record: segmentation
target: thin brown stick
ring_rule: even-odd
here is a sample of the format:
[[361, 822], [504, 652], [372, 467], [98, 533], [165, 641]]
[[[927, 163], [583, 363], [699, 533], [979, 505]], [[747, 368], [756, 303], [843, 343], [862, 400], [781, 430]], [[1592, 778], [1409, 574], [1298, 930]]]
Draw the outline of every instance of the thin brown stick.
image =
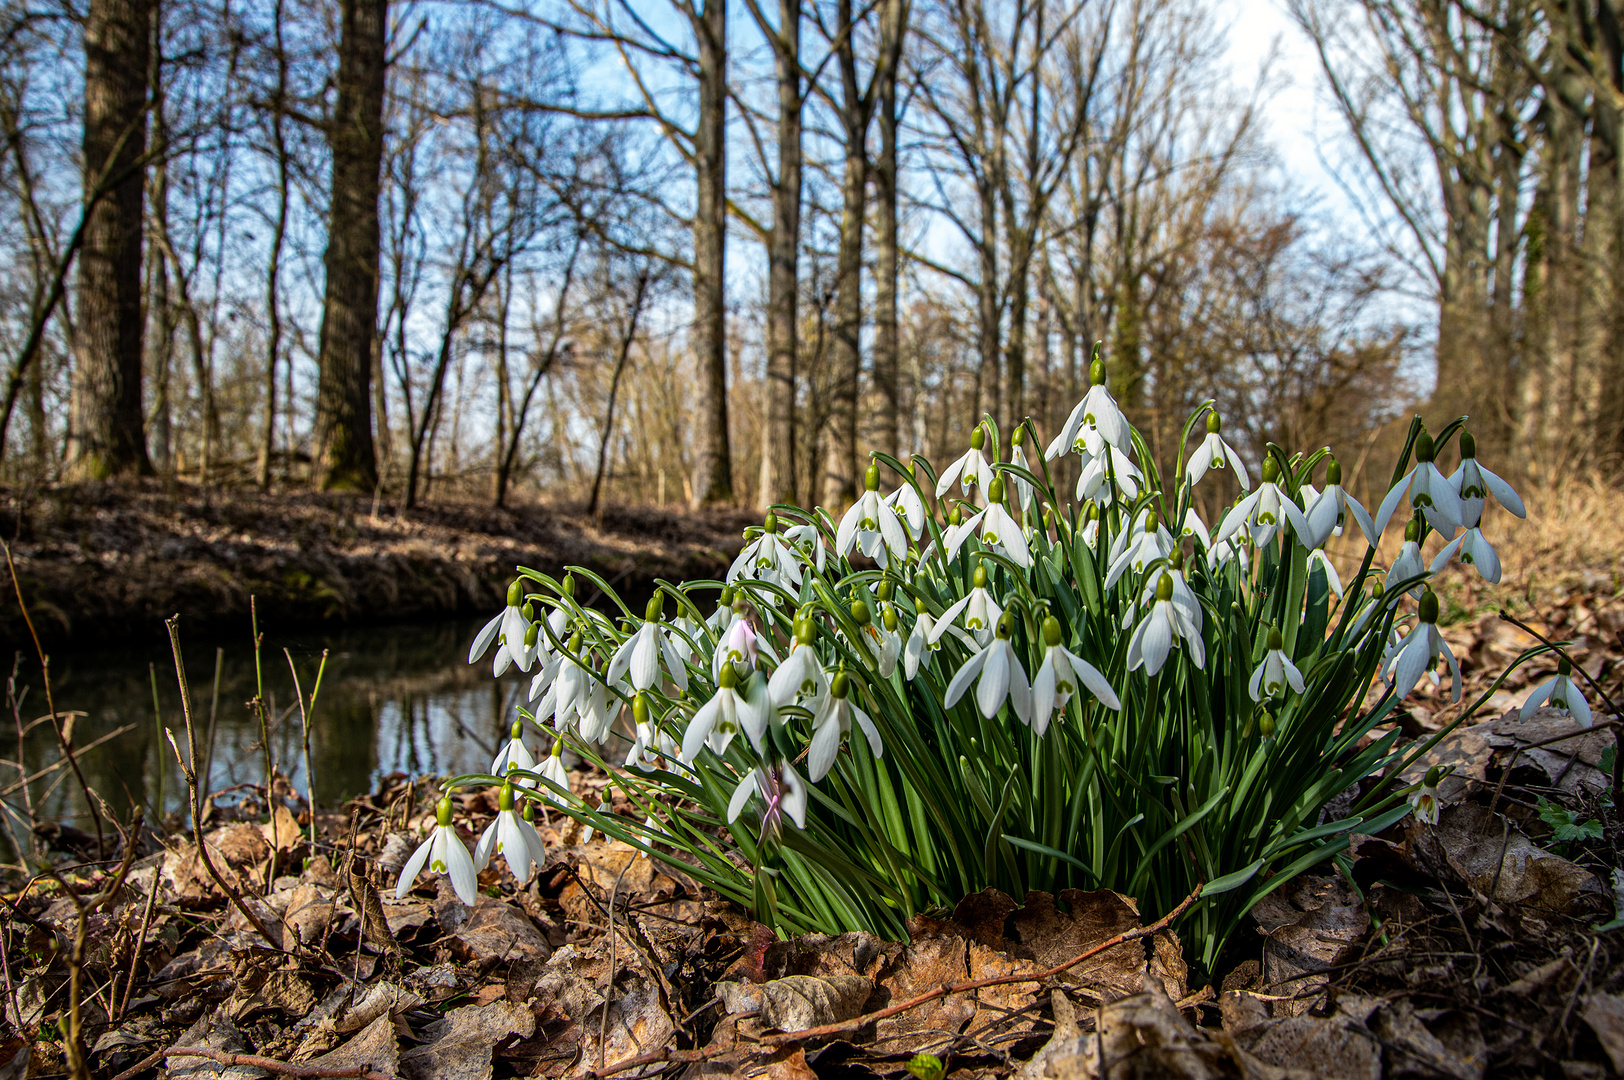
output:
[[[1124, 943], [1153, 935], [1167, 928], [1199, 899], [1202, 885], [1198, 887], [1175, 908], [1154, 923], [1118, 934], [1051, 968], [1028, 974], [1002, 976], [947, 984], [899, 1003], [849, 1020], [796, 1031], [766, 1035], [763, 1040], [771, 1046], [848, 1033], [946, 996], [1001, 985], [1028, 982], [1039, 982], [1053, 977], [1101, 953]], [[666, 1063], [697, 1063], [730, 1051], [730, 1047], [719, 1046], [690, 1051], [664, 1049], [620, 1061], [605, 1069], [586, 1072], [588, 1080], [612, 1075], [646, 1065]]]
[[[204, 1047], [177, 1047], [159, 1053], [158, 1057], [202, 1057], [229, 1067], [238, 1066], [257, 1068], [280, 1075], [315, 1080], [336, 1080], [340, 1078], [355, 1078], [359, 1080], [397, 1080], [388, 1074], [374, 1070], [370, 1063], [357, 1066], [343, 1067], [325, 1067], [293, 1064], [255, 1055], [231, 1053]], [[114, 1080], [122, 1080], [123, 1074]]]
[[105, 849], [104, 828], [102, 818], [90, 794], [90, 789], [76, 757], [67, 734], [57, 721], [59, 716], [55, 706], [49, 671], [49, 657], [44, 651], [24, 598], [9, 544], [0, 538], [0, 547], [3, 547], [10, 575], [20, 608], [42, 666], [42, 678], [53, 729], [57, 736], [60, 747], [80, 784], [87, 806], [95, 823], [99, 854]]
[[[139, 966], [159, 887], [162, 875], [156, 868], [131, 958], [127, 981], [116, 1011], [113, 1015], [114, 1022], [121, 1021], [127, 1011], [133, 988], [138, 976]], [[159, 750], [161, 760], [161, 746]]]
[[150, 1069], [159, 1064], [170, 1051], [163, 1048], [152, 1053], [133, 1066], [114, 1076], [111, 1080], [131, 1080]]

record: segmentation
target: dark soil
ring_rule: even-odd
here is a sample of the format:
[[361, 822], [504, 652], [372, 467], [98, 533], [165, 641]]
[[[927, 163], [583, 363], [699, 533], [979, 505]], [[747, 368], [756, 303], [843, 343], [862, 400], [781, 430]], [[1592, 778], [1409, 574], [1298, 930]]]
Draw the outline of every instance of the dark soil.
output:
[[[261, 615], [281, 626], [408, 621], [495, 610], [517, 565], [553, 572], [566, 565], [584, 565], [633, 598], [654, 579], [710, 578], [723, 572], [753, 514], [735, 510], [690, 513], [674, 507], [608, 508], [594, 521], [572, 506], [525, 506], [505, 510], [469, 503], [434, 504], [403, 511], [397, 502], [355, 495], [218, 490], [151, 482], [62, 485], [39, 492], [3, 491], [0, 533], [10, 543], [16, 571], [36, 628], [48, 647], [97, 645], [107, 635], [162, 635], [161, 619], [180, 612], [194, 631], [242, 626], [254, 596]], [[0, 640], [7, 653], [30, 642], [18, 605], [0, 604]]]

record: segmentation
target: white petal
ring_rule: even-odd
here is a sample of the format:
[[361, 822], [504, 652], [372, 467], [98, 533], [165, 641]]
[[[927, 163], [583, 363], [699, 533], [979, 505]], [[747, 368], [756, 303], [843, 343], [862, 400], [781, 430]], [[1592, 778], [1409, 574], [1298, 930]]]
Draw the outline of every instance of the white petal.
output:
[[751, 798], [756, 793], [758, 786], [757, 773], [753, 770], [748, 772], [736, 787], [733, 793], [728, 806], [726, 821], [730, 824], [736, 821]]
[[1373, 523], [1378, 534], [1384, 533], [1388, 523], [1409, 489], [1415, 477], [1414, 469], [1389, 491], [1380, 505]]
[[506, 608], [500, 612], [484, 625], [476, 636], [470, 648], [468, 656], [468, 663], [473, 664], [481, 658], [495, 639], [503, 621]]
[[804, 829], [808, 798], [806, 786], [790, 764], [786, 763], [782, 766], [780, 781], [780, 807], [795, 823], [798, 828]]
[[[1144, 637], [1141, 647], [1141, 653], [1144, 659], [1147, 675], [1155, 676], [1166, 662], [1172, 646], [1173, 633], [1168, 614], [1162, 610], [1164, 602], [1158, 602], [1157, 607], [1146, 620]], [[1166, 604], [1167, 610], [1171, 611], [1171, 604]]]
[[1199, 483], [1209, 469], [1216, 453], [1220, 451], [1215, 444], [1216, 433], [1209, 433], [1198, 446], [1190, 458], [1186, 466], [1186, 476], [1189, 482], [1193, 486]]
[[1222, 442], [1223, 449], [1231, 465], [1234, 469], [1241, 487], [1245, 490], [1249, 490], [1251, 486], [1250, 479], [1245, 463], [1227, 442]]
[[866, 737], [872, 753], [877, 757], [883, 756], [883, 745], [877, 728], [867, 713], [857, 706], [851, 705], [851, 715], [856, 724]]
[[720, 709], [720, 691], [697, 711], [685, 730], [682, 745], [682, 759], [691, 764], [697, 760], [698, 753], [709, 737], [718, 717]]
[[435, 837], [433, 833], [421, 843], [403, 868], [395, 892], [396, 899], [404, 899], [409, 893], [413, 883], [425, 864], [435, 841]]
[[655, 637], [656, 629], [655, 624], [647, 624], [638, 631], [636, 643], [630, 658], [630, 674], [633, 687], [639, 690], [646, 690], [655, 685], [658, 676], [659, 654], [659, 644]]
[[1284, 659], [1283, 664], [1286, 681], [1293, 691], [1300, 695], [1305, 693], [1305, 681], [1299, 669], [1288, 659]]
[[927, 640], [928, 644], [935, 645], [953, 624], [967, 607], [974, 593], [973, 589], [971, 594], [961, 599], [946, 610], [934, 625]]
[[836, 552], [842, 556], [849, 556], [856, 539], [858, 526], [861, 519], [862, 500], [860, 500], [852, 505], [843, 516], [838, 529], [836, 540]]
[[1103, 674], [1090, 663], [1067, 651], [1064, 655], [1071, 665], [1081, 683], [1103, 704], [1115, 711], [1121, 711], [1121, 702]]
[[1376, 528], [1368, 512], [1360, 502], [1353, 496], [1343, 491], [1343, 497], [1346, 508], [1354, 517], [1369, 544], [1373, 546], [1377, 543], [1380, 533]]
[[468, 851], [459, 838], [452, 834], [446, 844], [444, 853], [455, 893], [468, 906], [474, 906], [478, 899], [477, 888], [477, 872]]
[[1526, 518], [1526, 509], [1522, 500], [1507, 482], [1489, 470], [1478, 466], [1489, 490], [1503, 507], [1519, 518]]
[[953, 708], [962, 697], [977, 674], [987, 662], [990, 649], [983, 649], [972, 654], [951, 680], [944, 695], [944, 708]]
[[816, 729], [810, 743], [807, 758], [808, 776], [815, 782], [821, 781], [830, 771], [838, 754], [841, 736], [840, 725], [831, 718]]

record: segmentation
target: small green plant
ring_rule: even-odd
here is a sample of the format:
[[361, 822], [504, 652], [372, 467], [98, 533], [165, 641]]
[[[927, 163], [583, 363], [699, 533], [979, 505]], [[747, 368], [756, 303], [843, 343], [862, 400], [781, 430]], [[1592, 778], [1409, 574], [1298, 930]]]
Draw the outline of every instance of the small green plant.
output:
[[[902, 939], [909, 918], [990, 886], [1009, 893], [1108, 888], [1136, 897], [1149, 919], [1201, 894], [1177, 924], [1194, 962], [1209, 968], [1244, 914], [1265, 894], [1346, 849], [1350, 832], [1377, 833], [1412, 809], [1395, 777], [1427, 746], [1399, 748], [1397, 730], [1378, 730], [1421, 679], [1442, 667], [1460, 700], [1460, 669], [1441, 634], [1429, 576], [1456, 557], [1497, 581], [1498, 561], [1477, 526], [1489, 496], [1521, 515], [1517, 494], [1479, 463], [1470, 435], [1459, 435], [1460, 468], [1446, 477], [1435, 464], [1461, 423], [1432, 436], [1414, 423], [1387, 496], [1374, 516], [1342, 487], [1341, 467], [1325, 448], [1298, 455], [1269, 444], [1256, 481], [1228, 442], [1211, 401], [1190, 416], [1173, 471], [1165, 476], [1110, 395], [1097, 349], [1088, 394], [1040, 456], [1030, 420], [1003, 445], [990, 418], [975, 427], [968, 450], [938, 475], [926, 460], [873, 455], [859, 497], [837, 522], [822, 511], [774, 506], [722, 581], [662, 582], [640, 617], [601, 578], [578, 568], [560, 578], [522, 567], [503, 609], [474, 640], [470, 663], [497, 647], [492, 671], [535, 670], [525, 721], [545, 730], [550, 750], [538, 763], [518, 722], [489, 773], [450, 778], [448, 788], [501, 784], [500, 811], [470, 859], [454, 836], [450, 803], [397, 886], [403, 893], [430, 856], [472, 894], [472, 872], [500, 852], [522, 881], [544, 856], [528, 808], [543, 803], [682, 869], [782, 932], [863, 930]], [[571, 794], [561, 760], [565, 745], [604, 771], [639, 812], [629, 819]], [[1210, 530], [1194, 509], [1194, 488], [1218, 469], [1236, 477], [1245, 493]], [[1323, 546], [1344, 529], [1358, 528], [1370, 546], [1345, 584]], [[1376, 544], [1390, 519], [1401, 521], [1407, 542], [1391, 567], [1375, 568]], [[613, 617], [579, 603], [575, 582], [588, 581], [606, 597]], [[1081, 475], [1063, 492], [1050, 465], [1075, 452]], [[1434, 530], [1446, 541], [1429, 562], [1421, 552]], [[1330, 818], [1324, 808], [1351, 791], [1352, 807]]]
[[906, 1067], [908, 1072], [919, 1080], [941, 1080], [945, 1077], [946, 1069], [944, 1061], [935, 1055], [927, 1053], [919, 1053], [912, 1058]]
[[1552, 828], [1552, 841], [1558, 854], [1566, 855], [1570, 849], [1569, 845], [1589, 840], [1601, 839], [1604, 828], [1599, 820], [1591, 819], [1580, 822], [1578, 813], [1540, 797], [1536, 803], [1539, 818]]

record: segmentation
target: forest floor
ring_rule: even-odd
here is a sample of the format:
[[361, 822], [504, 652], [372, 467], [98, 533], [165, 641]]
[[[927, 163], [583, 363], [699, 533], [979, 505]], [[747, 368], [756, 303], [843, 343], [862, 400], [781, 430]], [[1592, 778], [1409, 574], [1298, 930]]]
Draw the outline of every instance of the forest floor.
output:
[[[153, 482], [61, 485], [33, 493], [0, 490], [0, 534], [9, 544], [36, 628], [48, 644], [87, 641], [104, 627], [161, 629], [161, 620], [180, 611], [193, 629], [246, 626], [250, 598], [279, 625], [402, 621], [496, 611], [516, 566], [583, 565], [634, 594], [654, 578], [708, 578], [724, 571], [754, 514], [737, 511], [690, 513], [675, 507], [608, 507], [595, 519], [576, 506], [534, 506], [500, 509], [469, 503], [435, 503], [404, 511], [394, 501], [347, 495], [203, 488]], [[0, 604], [0, 641], [7, 653], [29, 641], [17, 604]]]
[[[221, 883], [207, 871], [191, 838], [136, 829], [108, 855], [85, 831], [47, 826], [57, 868], [5, 896], [3, 967], [13, 1037], [0, 1043], [0, 1077], [64, 1075], [64, 1038], [77, 1022], [93, 1076], [122, 1079], [284, 1076], [480, 1080], [511, 1076], [855, 1078], [1207, 1078], [1604, 1077], [1624, 1075], [1624, 823], [1612, 791], [1618, 719], [1597, 695], [1594, 729], [1545, 709], [1522, 721], [1512, 709], [1546, 673], [1536, 664], [1512, 674], [1483, 713], [1438, 746], [1428, 760], [1454, 764], [1437, 826], [1405, 820], [1381, 835], [1355, 837], [1345, 875], [1326, 867], [1267, 898], [1209, 976], [1186, 967], [1177, 938], [1142, 919], [1132, 899], [1109, 892], [970, 896], [954, 909], [915, 918], [907, 944], [856, 934], [781, 940], [673, 868], [556, 818], [543, 830], [549, 861], [530, 883], [517, 883], [499, 861], [481, 875], [478, 905], [465, 908], [433, 873], [397, 901], [394, 878], [433, 821], [434, 784], [394, 774], [372, 793], [314, 819], [283, 780], [268, 805], [263, 791], [238, 789], [211, 800], [204, 831]], [[1566, 592], [1523, 614], [1533, 629], [1572, 638], [1579, 665], [1616, 701], [1624, 674], [1624, 600], [1615, 589]], [[1445, 630], [1466, 671], [1468, 702], [1486, 692], [1506, 660], [1534, 638], [1487, 612]], [[1399, 721], [1410, 738], [1436, 731], [1460, 710], [1436, 693], [1422, 696]], [[461, 794], [457, 819], [477, 836], [496, 809], [489, 793]], [[593, 800], [603, 797], [603, 776], [576, 770], [571, 786]]]

